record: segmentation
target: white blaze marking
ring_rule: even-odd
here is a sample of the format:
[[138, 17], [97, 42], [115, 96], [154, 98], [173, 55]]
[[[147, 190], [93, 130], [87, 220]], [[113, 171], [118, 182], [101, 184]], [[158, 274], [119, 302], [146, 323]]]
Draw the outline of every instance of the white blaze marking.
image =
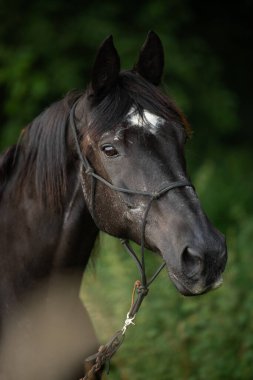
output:
[[162, 118], [146, 110], [143, 111], [143, 115], [139, 114], [137, 109], [133, 107], [132, 107], [129, 112], [127, 116], [127, 119], [132, 125], [142, 127], [146, 129], [150, 132], [154, 134], [158, 132], [160, 126], [164, 124], [165, 120]]

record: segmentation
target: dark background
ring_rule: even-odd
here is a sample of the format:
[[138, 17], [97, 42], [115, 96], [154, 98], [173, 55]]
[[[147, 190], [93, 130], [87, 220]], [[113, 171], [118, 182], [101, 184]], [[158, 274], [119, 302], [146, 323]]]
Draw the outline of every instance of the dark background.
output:
[[[0, 0], [0, 151], [17, 141], [20, 132], [39, 112], [73, 88], [83, 88], [87, 85], [97, 47], [106, 36], [113, 34], [124, 68], [131, 68], [149, 29], [154, 29], [158, 33], [164, 44], [166, 59], [164, 79], [166, 90], [171, 94], [190, 120], [194, 133], [187, 146], [189, 171], [207, 213], [216, 226], [226, 234], [228, 242], [229, 258], [223, 287], [217, 292], [192, 300], [181, 298], [164, 277], [155, 287], [152, 301], [147, 301], [140, 324], [131, 341], [116, 358], [112, 370], [111, 379], [185, 379], [190, 380], [253, 379], [253, 294], [252, 290], [253, 276], [253, 203], [252, 100], [253, 58], [252, 1], [243, 0], [239, 2], [187, 0], [155, 1], [95, 1], [59, 0], [31, 1]], [[116, 243], [110, 239], [105, 244], [97, 265], [96, 292], [97, 306], [90, 305], [92, 314], [107, 313], [106, 305], [115, 303], [115, 299], [122, 303], [122, 296], [128, 297], [129, 286], [117, 289], [109, 279], [121, 270], [122, 261], [128, 267], [129, 262], [114, 256], [107, 256]], [[107, 339], [110, 331], [97, 317], [97, 327]], [[121, 309], [118, 305], [114, 309], [115, 327], [119, 323], [118, 315], [122, 320]], [[113, 297], [105, 302], [104, 280]]]

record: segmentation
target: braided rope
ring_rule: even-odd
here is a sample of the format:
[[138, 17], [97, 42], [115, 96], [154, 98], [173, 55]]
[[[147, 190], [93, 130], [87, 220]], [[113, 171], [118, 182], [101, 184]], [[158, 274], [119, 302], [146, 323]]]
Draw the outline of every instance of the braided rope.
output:
[[98, 350], [97, 354], [91, 356], [86, 359], [86, 363], [94, 360], [95, 358], [95, 362], [94, 364], [86, 375], [82, 378], [79, 380], [88, 380], [106, 364], [108, 363], [109, 365], [110, 360], [112, 357], [117, 351], [122, 343], [124, 339], [124, 334], [123, 329], [117, 332], [110, 341], [110, 342], [105, 345], [101, 345]]

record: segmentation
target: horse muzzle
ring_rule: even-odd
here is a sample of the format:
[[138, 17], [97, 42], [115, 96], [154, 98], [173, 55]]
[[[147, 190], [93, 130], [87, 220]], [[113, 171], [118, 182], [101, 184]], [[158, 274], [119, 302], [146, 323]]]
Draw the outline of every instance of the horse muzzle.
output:
[[222, 274], [224, 271], [227, 260], [227, 251], [224, 237], [223, 240], [223, 245], [219, 244], [219, 249], [212, 248], [212, 250], [208, 249], [195, 249], [188, 247], [183, 249], [180, 260], [177, 266], [169, 264], [168, 260], [167, 260], [169, 276], [180, 293], [186, 296], [193, 296], [202, 294], [214, 289], [216, 289], [221, 286], [223, 281]]

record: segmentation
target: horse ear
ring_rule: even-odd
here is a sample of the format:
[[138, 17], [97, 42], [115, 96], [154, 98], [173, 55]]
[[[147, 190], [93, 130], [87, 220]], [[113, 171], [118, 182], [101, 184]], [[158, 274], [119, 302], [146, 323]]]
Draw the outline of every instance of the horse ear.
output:
[[164, 66], [164, 52], [161, 40], [155, 32], [151, 31], [150, 30], [140, 52], [139, 58], [137, 63], [134, 67], [134, 70], [138, 72], [142, 76], [150, 82], [155, 85], [159, 85], [160, 84]]
[[93, 68], [91, 85], [95, 96], [101, 97], [107, 94], [110, 90], [112, 86], [116, 84], [118, 77], [120, 69], [120, 59], [116, 49], [113, 43], [113, 37], [109, 36], [102, 44], [99, 49], [97, 54]]

